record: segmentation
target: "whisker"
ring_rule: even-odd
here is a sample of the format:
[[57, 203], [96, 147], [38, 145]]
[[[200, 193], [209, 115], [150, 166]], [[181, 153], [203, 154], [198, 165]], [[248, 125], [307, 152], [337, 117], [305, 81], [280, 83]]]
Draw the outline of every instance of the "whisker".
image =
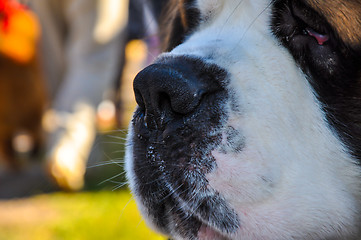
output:
[[109, 165], [113, 165], [112, 164], [116, 165], [120, 167], [123, 167], [124, 161], [122, 160], [117, 161], [109, 160], [111, 161], [107, 161], [100, 163], [96, 164], [86, 167], [89, 169], [93, 168], [98, 167]]
[[111, 180], [108, 182], [113, 183], [118, 185], [119, 184], [125, 184], [126, 186], [127, 182], [121, 181], [123, 182], [117, 181], [115, 181]]
[[227, 24], [230, 19], [234, 14], [236, 11], [241, 5], [244, 1], [245, 0], [240, 0], [236, 6], [232, 11], [225, 21], [223, 25], [219, 31], [218, 33], [218, 37], [220, 36], [224, 28]]
[[126, 141], [127, 139], [128, 138], [114, 135], [107, 135], [107, 137], [119, 140]]
[[[124, 142], [114, 141], [102, 141], [102, 144], [108, 144], [121, 145], [122, 146], [126, 144]], [[120, 141], [124, 141], [126, 140], [122, 140]]]
[[107, 136], [111, 134], [119, 133], [123, 134], [127, 134], [128, 130], [126, 129], [113, 129], [115, 130], [111, 130], [103, 131], [103, 133], [106, 137]]
[[123, 171], [122, 172], [111, 177], [97, 184], [100, 185], [105, 184], [103, 183], [110, 181], [108, 180], [113, 180], [113, 179], [121, 176], [125, 174], [127, 172]]
[[121, 150], [113, 151], [113, 153], [125, 153], [125, 150], [123, 149], [119, 149]]
[[[168, 194], [161, 199], [160, 202], [162, 202], [172, 195], [184, 185], [183, 183], [181, 184], [177, 187], [173, 189], [171, 189], [173, 190], [168, 193], [170, 194]], [[186, 192], [184, 191], [180, 193]]]
[[263, 14], [264, 14], [267, 9], [272, 5], [272, 2], [270, 2], [259, 14], [255, 17], [246, 29], [242, 35], [240, 39], [236, 45], [234, 46], [238, 46], [242, 41], [248, 32], [254, 24], [259, 18]]
[[113, 163], [119, 166], [119, 167], [123, 167], [125, 161], [124, 158], [111, 158], [107, 153], [103, 151], [104, 156], [109, 160], [105, 162], [115, 162]]
[[112, 191], [115, 191], [127, 185], [127, 182], [124, 182], [120, 184], [112, 189]]

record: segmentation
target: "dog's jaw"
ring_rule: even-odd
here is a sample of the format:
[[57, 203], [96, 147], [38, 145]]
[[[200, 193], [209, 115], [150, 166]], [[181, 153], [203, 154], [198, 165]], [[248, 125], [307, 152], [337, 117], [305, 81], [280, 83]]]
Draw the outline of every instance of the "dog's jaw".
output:
[[[161, 59], [185, 56], [202, 59], [211, 64], [216, 64], [227, 71], [230, 80], [225, 89], [229, 97], [224, 106], [224, 115], [218, 126], [217, 134], [222, 137], [209, 150], [214, 162], [214, 167], [204, 174], [207, 189], [218, 194], [227, 205], [227, 211], [236, 213], [237, 217], [232, 217], [234, 222], [239, 225], [236, 231], [225, 231], [196, 215], [198, 234], [194, 234], [200, 239], [218, 239], [223, 238], [252, 240], [327, 239], [352, 239], [358, 233], [360, 225], [359, 217], [360, 213], [359, 205], [360, 173], [355, 162], [344, 145], [327, 122], [322, 107], [306, 77], [297, 66], [288, 51], [282, 48], [269, 30], [269, 1], [242, 1], [235, 9], [233, 1], [220, 1], [217, 11], [207, 10], [206, 13], [212, 12], [199, 27], [186, 41], [171, 52], [160, 57]], [[142, 211], [155, 228], [159, 228], [145, 200], [137, 190], [137, 184], [132, 155], [137, 146], [132, 146], [134, 136], [130, 135], [126, 159], [128, 176], [134, 193]], [[189, 237], [176, 230], [176, 225], [166, 229], [159, 229], [180, 240]], [[196, 202], [182, 202], [185, 211], [191, 213], [196, 206], [187, 206]], [[199, 7], [210, 8], [206, 1], [198, 1]], [[212, 6], [218, 5], [212, 0]], [[165, 209], [169, 212], [173, 209]]]

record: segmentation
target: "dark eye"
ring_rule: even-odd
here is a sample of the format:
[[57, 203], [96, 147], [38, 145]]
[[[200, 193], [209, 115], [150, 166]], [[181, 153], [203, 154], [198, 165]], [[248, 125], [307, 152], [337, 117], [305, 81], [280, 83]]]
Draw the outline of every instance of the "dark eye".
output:
[[308, 27], [305, 29], [308, 35], [314, 38], [315, 38], [319, 45], [322, 45], [330, 39], [329, 35], [325, 34], [323, 34], [319, 33], [311, 28]]
[[342, 46], [342, 43], [334, 32], [332, 26], [327, 22], [326, 18], [307, 5], [304, 1], [296, 0], [280, 0], [275, 2], [274, 9], [274, 16], [272, 24], [274, 34], [277, 36], [280, 41], [290, 52], [298, 63], [304, 68], [305, 72], [311, 72], [318, 75], [328, 76], [333, 75], [341, 59], [339, 53]]
[[308, 36], [314, 39], [319, 45], [323, 45], [330, 40], [330, 36], [328, 33], [329, 31], [327, 25], [318, 14], [308, 8], [304, 6], [298, 1], [291, 1], [289, 7], [290, 10], [295, 22], [295, 29], [293, 35], [298, 35], [296, 34]]
[[[273, 11], [273, 16], [271, 26], [273, 33], [282, 45], [290, 52], [294, 59], [304, 72], [311, 79], [318, 79], [317, 84], [323, 83], [329, 91], [346, 86], [345, 79], [352, 79], [349, 81], [359, 80], [359, 75], [360, 63], [359, 59], [360, 53], [348, 44], [344, 42], [342, 38], [332, 25], [327, 21], [331, 19], [306, 4], [310, 1], [296, 0], [274, 0]], [[354, 77], [350, 77], [349, 73], [356, 73]]]

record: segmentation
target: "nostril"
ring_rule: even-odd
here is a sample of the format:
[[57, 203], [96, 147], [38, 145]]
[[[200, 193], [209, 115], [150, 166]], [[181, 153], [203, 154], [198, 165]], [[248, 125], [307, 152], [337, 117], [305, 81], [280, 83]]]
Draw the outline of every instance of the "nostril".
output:
[[135, 99], [137, 103], [140, 108], [145, 109], [145, 107], [144, 100], [140, 91], [141, 90], [135, 89], [134, 88]]
[[148, 120], [156, 123], [158, 126], [163, 124], [168, 120], [181, 115], [188, 115], [193, 113], [201, 104], [203, 99], [216, 93], [224, 90], [223, 83], [227, 75], [225, 71], [217, 66], [212, 64], [208, 64], [199, 59], [194, 59], [183, 57], [169, 57], [160, 59], [158, 63], [148, 66], [135, 77], [133, 85], [136, 99], [139, 106], [144, 112]]
[[158, 94], [159, 96], [157, 103], [157, 108], [158, 108], [160, 112], [165, 112], [171, 110], [172, 110], [171, 101], [172, 101], [170, 96], [165, 92], [161, 92]]
[[155, 64], [146, 68], [137, 75], [133, 83], [135, 96], [137, 102], [140, 108], [142, 108], [154, 114], [159, 114], [164, 111], [171, 111], [174, 113], [183, 114], [187, 114], [193, 111], [200, 103], [200, 101], [204, 92], [205, 84], [203, 83], [189, 72], [182, 72], [167, 65], [161, 64]]

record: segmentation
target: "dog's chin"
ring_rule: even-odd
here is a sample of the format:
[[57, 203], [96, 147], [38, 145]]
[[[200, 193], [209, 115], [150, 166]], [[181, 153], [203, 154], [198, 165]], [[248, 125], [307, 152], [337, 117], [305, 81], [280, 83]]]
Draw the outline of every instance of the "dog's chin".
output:
[[198, 232], [198, 239], [203, 240], [209, 240], [216, 239], [223, 240], [227, 240], [230, 239], [222, 235], [218, 232], [209, 226], [208, 226], [205, 224], [203, 224], [200, 228]]
[[162, 209], [158, 212], [150, 212], [149, 209], [159, 209], [159, 205], [155, 206], [149, 206], [145, 207], [144, 204], [147, 204], [147, 200], [142, 202], [142, 206], [143, 215], [147, 217], [147, 222], [156, 230], [166, 235], [171, 236], [176, 240], [187, 239], [208, 240], [212, 240], [216, 239], [221, 240], [226, 240], [231, 239], [236, 233], [240, 226], [240, 222], [237, 217], [237, 214], [217, 195], [205, 197], [201, 197], [206, 193], [199, 193], [195, 195], [187, 197], [187, 199], [181, 199], [177, 193], [175, 193], [166, 199], [157, 200], [158, 203], [162, 201]]
[[[141, 207], [142, 214], [147, 217], [147, 221], [158, 231], [170, 236], [176, 236], [176, 239], [228, 239], [222, 236], [233, 235], [240, 227], [240, 221], [237, 214], [220, 194], [209, 186], [208, 181], [205, 176], [209, 170], [208, 168], [199, 166], [196, 161], [191, 164], [183, 164], [179, 171], [176, 170], [170, 171], [167, 165], [162, 166], [162, 170], [152, 173], [153, 178], [146, 184], [138, 183], [134, 186], [134, 190], [138, 203]], [[199, 160], [198, 161], [206, 162], [211, 160]], [[141, 179], [138, 172], [137, 178]]]

